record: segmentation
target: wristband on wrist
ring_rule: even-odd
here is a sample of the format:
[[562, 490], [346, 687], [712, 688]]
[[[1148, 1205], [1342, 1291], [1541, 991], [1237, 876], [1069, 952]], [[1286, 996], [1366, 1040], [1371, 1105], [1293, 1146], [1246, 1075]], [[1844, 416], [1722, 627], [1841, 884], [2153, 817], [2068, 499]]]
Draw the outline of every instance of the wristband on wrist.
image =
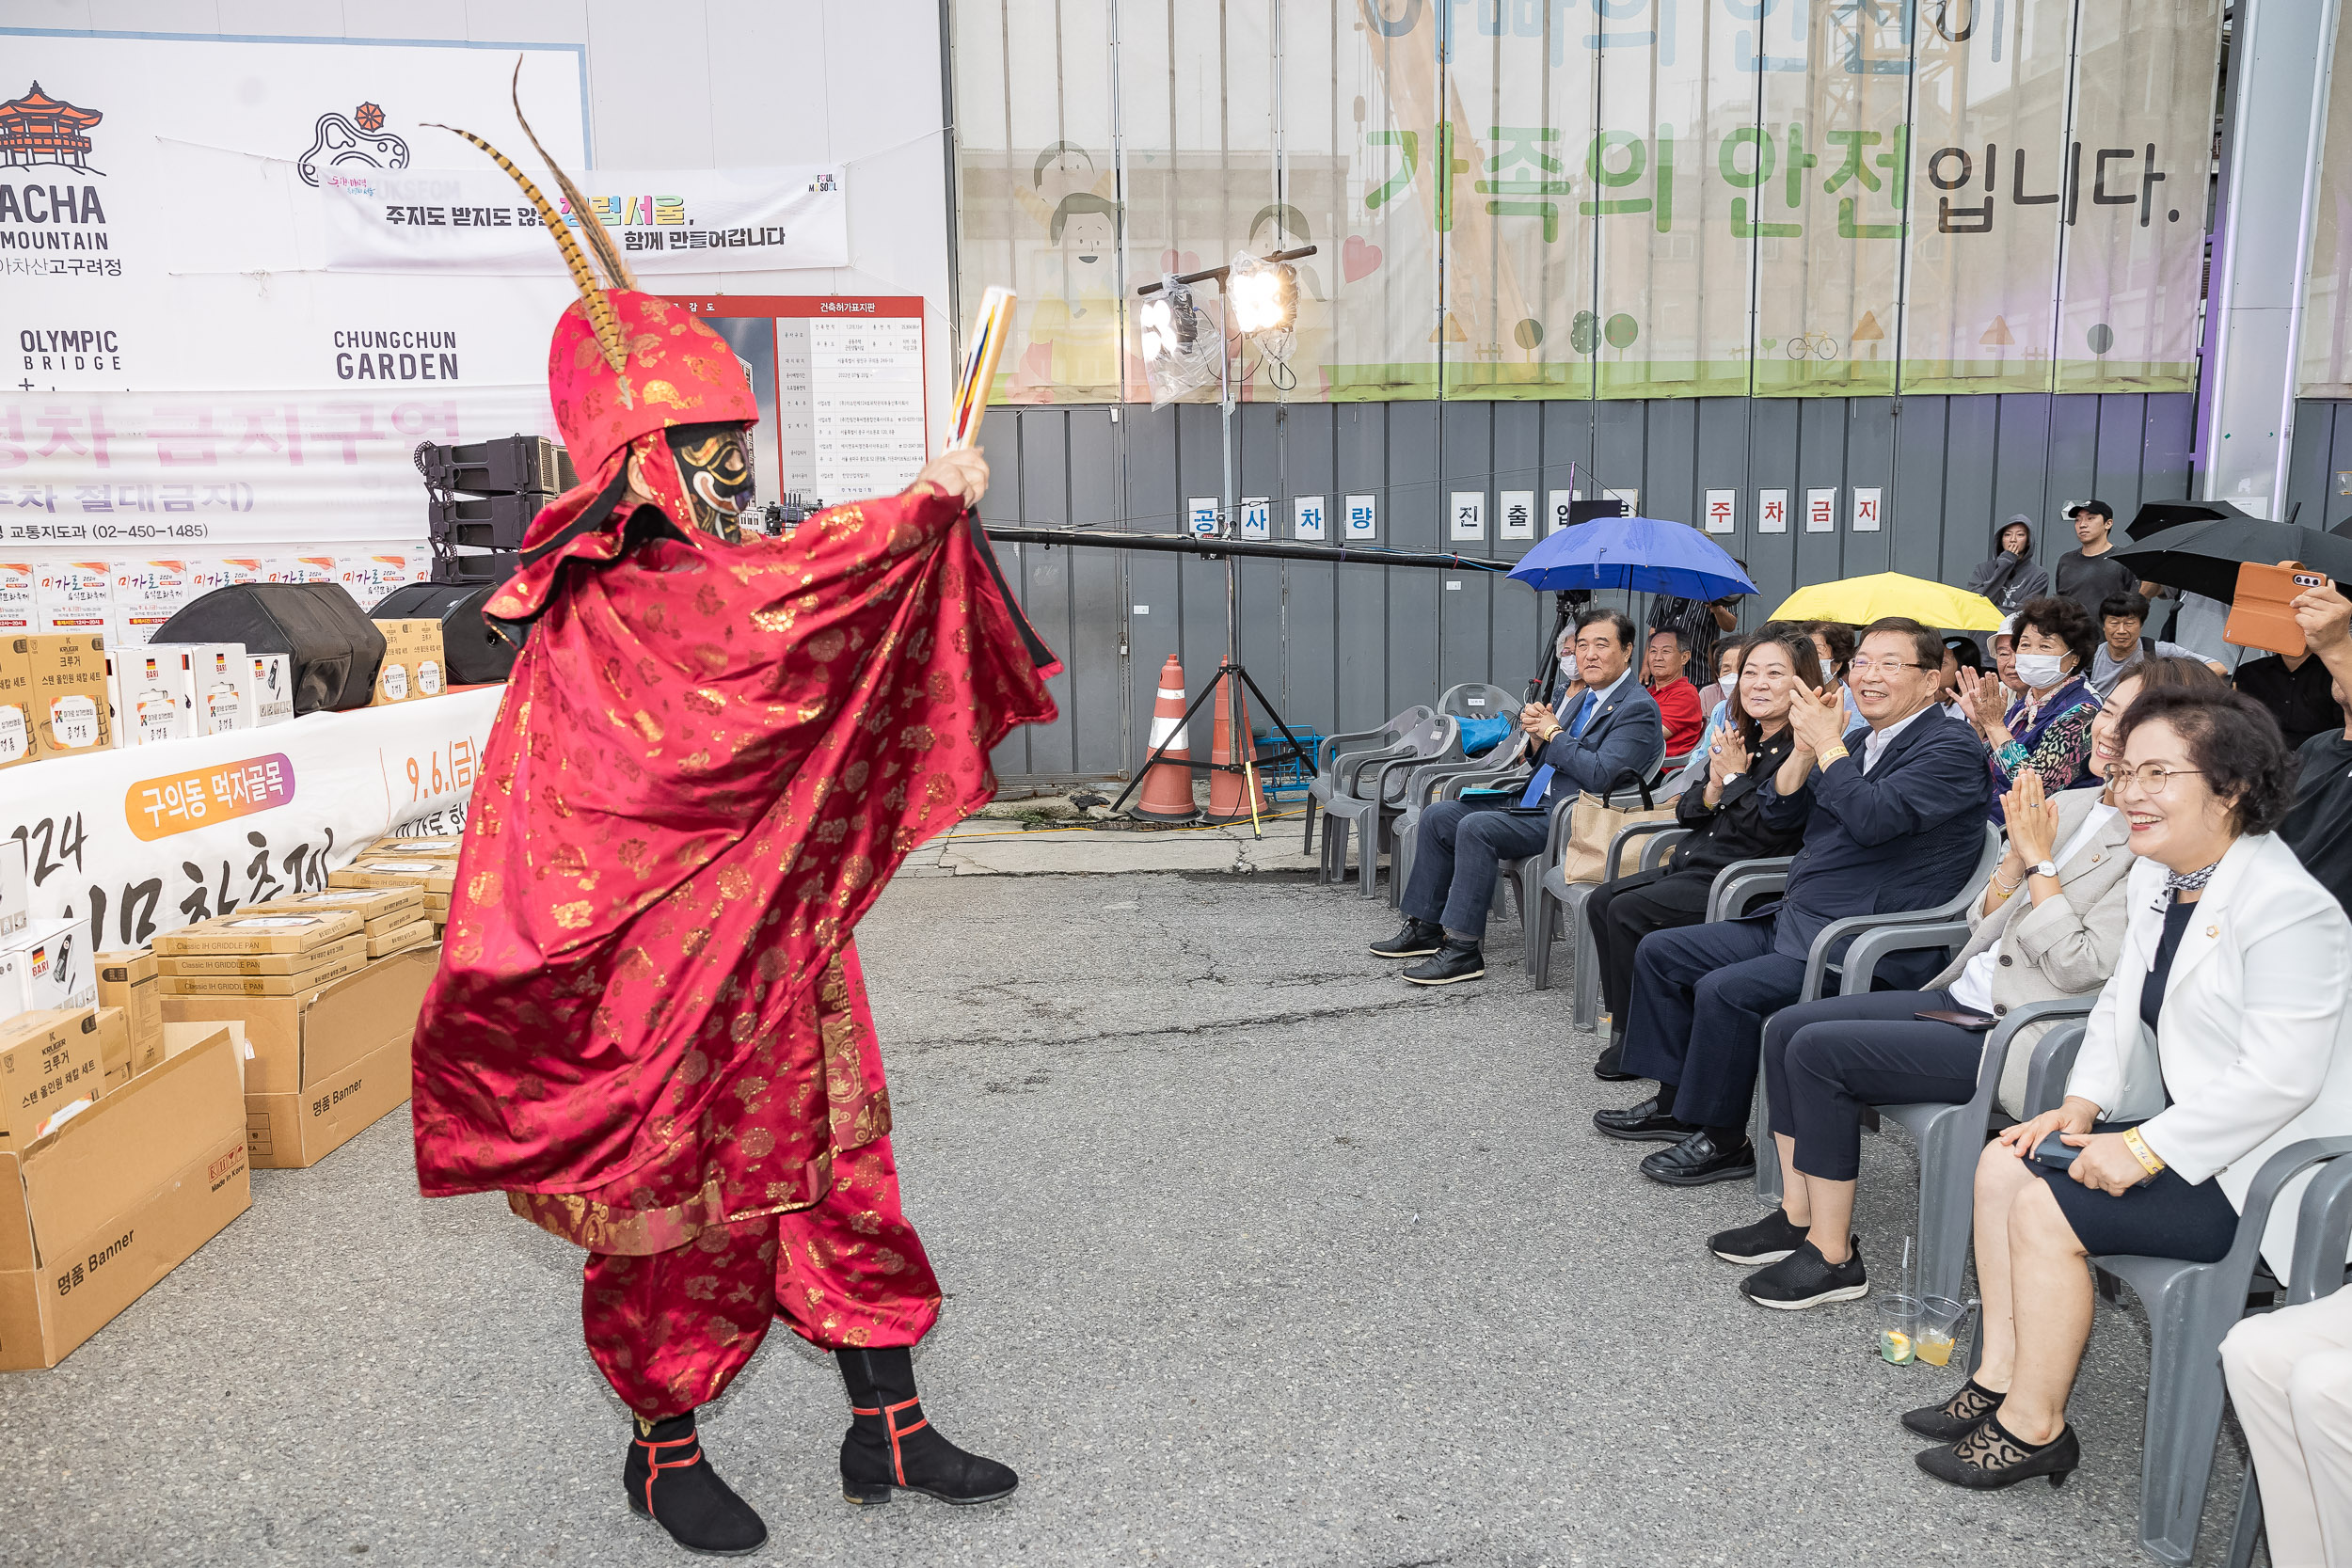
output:
[[2139, 1129], [2135, 1127], [2122, 1133], [2124, 1144], [2149, 1176], [2154, 1176], [2167, 1168], [2165, 1162], [2149, 1148], [2141, 1135]]
[[1851, 756], [1847, 749], [1841, 741], [1817, 754], [1819, 763], [1824, 768], [1836, 760]]

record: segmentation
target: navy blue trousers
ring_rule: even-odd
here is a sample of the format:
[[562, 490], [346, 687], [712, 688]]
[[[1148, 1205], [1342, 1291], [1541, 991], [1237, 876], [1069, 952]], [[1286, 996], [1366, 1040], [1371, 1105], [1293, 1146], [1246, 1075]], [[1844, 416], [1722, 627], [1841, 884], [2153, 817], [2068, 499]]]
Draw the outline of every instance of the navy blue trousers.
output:
[[1635, 954], [1633, 991], [1623, 1062], [1626, 1070], [1676, 1086], [1674, 1116], [1698, 1126], [1726, 1128], [1745, 1125], [1754, 1093], [1765, 1017], [1795, 1001], [1804, 985], [1804, 962], [1773, 951], [1773, 919], [1767, 917], [1658, 931], [1643, 938]]
[[1501, 860], [1523, 858], [1542, 852], [1549, 833], [1549, 816], [1535, 813], [1518, 814], [1495, 806], [1445, 800], [1430, 807], [1420, 819], [1419, 839], [1401, 908], [1411, 918], [1441, 924], [1447, 930], [1474, 941], [1482, 937], [1492, 902]]

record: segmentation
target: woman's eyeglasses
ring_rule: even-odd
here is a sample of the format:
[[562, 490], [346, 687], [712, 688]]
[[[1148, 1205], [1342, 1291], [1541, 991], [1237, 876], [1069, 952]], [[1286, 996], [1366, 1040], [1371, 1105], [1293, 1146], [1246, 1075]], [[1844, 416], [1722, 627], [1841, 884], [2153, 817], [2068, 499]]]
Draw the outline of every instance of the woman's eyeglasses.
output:
[[2143, 764], [2136, 768], [2119, 763], [2109, 768], [2106, 775], [2109, 784], [2120, 790], [2126, 783], [2136, 783], [2146, 797], [2153, 798], [2163, 796], [2175, 777], [2197, 776], [2198, 769], [2187, 768], [2175, 768], [2154, 763]]

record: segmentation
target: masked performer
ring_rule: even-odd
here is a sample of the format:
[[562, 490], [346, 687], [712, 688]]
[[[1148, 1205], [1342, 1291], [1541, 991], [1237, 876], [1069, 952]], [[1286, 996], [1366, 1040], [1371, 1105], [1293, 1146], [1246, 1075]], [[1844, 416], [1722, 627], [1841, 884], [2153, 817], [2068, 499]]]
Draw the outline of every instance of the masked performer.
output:
[[[760, 1517], [720, 1479], [699, 1446], [695, 1418], [756, 1351], [773, 1316], [838, 1360], [852, 1411], [839, 1463], [850, 1500], [884, 1503], [897, 1487], [971, 1503], [1010, 1493], [1013, 1471], [954, 1447], [923, 1417], [909, 1354], [938, 1316], [941, 1288], [899, 1202], [886, 1087], [850, 932], [905, 853], [991, 798], [990, 749], [1015, 725], [1055, 716], [1041, 679], [1056, 667], [1011, 606], [963, 515], [987, 480], [977, 452], [948, 452], [900, 496], [825, 510], [784, 540], [741, 534], [755, 402], [730, 347], [687, 310], [639, 292], [598, 223], [569, 230], [526, 177], [476, 138], [517, 180], [562, 248], [580, 295], [557, 323], [549, 358], [554, 416], [584, 483], [542, 511], [489, 615], [530, 626], [476, 784], [441, 963], [415, 1038], [415, 1128], [421, 1185], [427, 1196], [502, 1189], [516, 1212], [587, 1249], [582, 1307], [588, 1352], [636, 1418], [624, 1472], [628, 1504], [698, 1552], [748, 1553], [767, 1539]], [[590, 209], [557, 169], [575, 213]]]

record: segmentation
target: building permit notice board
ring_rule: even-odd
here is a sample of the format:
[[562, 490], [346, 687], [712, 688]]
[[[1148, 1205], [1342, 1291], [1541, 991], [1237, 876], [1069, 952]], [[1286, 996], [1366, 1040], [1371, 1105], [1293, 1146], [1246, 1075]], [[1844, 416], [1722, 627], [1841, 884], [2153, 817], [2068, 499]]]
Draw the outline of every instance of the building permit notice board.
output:
[[675, 299], [719, 332], [733, 347], [753, 385], [761, 415], [757, 499], [773, 502], [788, 490], [830, 504], [904, 489], [928, 459], [925, 318], [922, 296], [815, 295], [718, 295]]

